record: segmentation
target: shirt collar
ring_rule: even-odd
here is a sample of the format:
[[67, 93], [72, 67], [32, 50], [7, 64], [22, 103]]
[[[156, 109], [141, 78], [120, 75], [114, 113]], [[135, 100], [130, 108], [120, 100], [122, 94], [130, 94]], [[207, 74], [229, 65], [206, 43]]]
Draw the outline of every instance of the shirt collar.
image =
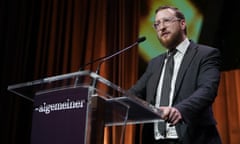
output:
[[178, 51], [179, 52], [183, 54], [185, 54], [185, 53], [187, 49], [190, 44], [190, 42], [188, 38], [187, 38], [179, 44], [176, 48]]

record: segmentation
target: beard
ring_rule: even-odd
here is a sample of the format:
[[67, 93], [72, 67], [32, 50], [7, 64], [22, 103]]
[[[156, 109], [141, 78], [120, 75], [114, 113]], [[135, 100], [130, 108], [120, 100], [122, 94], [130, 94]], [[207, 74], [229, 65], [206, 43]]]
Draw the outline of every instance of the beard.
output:
[[183, 40], [182, 33], [178, 31], [179, 32], [171, 33], [170, 33], [169, 37], [165, 39], [164, 39], [160, 37], [159, 38], [160, 43], [165, 47], [168, 49], [176, 48], [177, 45]]

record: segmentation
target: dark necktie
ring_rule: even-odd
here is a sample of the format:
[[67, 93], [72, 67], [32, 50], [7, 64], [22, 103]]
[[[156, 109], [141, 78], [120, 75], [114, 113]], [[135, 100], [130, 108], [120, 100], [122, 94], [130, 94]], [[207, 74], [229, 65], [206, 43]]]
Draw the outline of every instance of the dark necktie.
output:
[[[177, 51], [178, 50], [174, 49], [173, 50], [169, 52], [167, 57], [167, 61], [165, 65], [165, 70], [162, 84], [161, 93], [160, 106], [168, 106], [169, 104], [170, 94], [171, 88], [171, 84], [173, 72], [174, 66], [174, 56]], [[160, 122], [158, 126], [159, 130], [161, 134], [161, 135], [166, 136], [166, 123], [164, 122]]]

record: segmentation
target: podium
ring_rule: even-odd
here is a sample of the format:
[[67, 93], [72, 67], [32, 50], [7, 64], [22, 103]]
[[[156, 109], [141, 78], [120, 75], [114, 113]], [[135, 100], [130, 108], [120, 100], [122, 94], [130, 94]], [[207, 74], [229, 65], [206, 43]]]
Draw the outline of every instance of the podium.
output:
[[123, 126], [122, 135], [124, 135], [124, 129], [127, 124], [149, 123], [159, 121], [161, 121], [160, 114], [156, 108], [150, 104], [129, 93], [113, 83], [93, 72], [89, 71], [80, 71], [76, 72], [49, 77], [37, 80], [8, 86], [8, 90], [24, 98], [33, 102], [33, 109], [31, 139], [31, 144], [54, 144], [52, 143], [64, 144], [68, 143], [75, 144], [102, 144], [104, 137], [104, 127], [115, 126]]

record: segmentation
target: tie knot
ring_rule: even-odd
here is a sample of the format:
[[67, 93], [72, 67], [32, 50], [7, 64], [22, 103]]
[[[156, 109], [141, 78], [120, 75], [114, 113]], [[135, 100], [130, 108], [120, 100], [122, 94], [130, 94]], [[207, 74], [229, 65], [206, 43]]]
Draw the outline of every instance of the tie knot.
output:
[[174, 48], [174, 49], [169, 50], [167, 55], [169, 56], [167, 57], [174, 56], [176, 54], [177, 50], [177, 49]]

